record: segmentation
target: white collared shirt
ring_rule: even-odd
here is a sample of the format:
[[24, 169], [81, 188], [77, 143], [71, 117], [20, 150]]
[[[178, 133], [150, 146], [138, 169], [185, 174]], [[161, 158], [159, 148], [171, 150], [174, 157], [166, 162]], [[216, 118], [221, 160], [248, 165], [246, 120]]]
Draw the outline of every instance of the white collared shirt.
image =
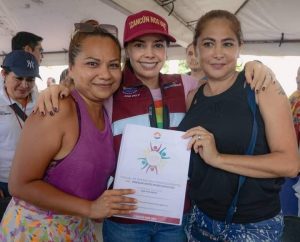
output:
[[[0, 182], [8, 182], [8, 178], [11, 166], [11, 163], [13, 159], [18, 140], [19, 140], [21, 129], [20, 125], [14, 112], [9, 106], [11, 104], [8, 98], [2, 83], [0, 86]], [[28, 116], [32, 113], [38, 94], [37, 88], [33, 88], [31, 95], [31, 101], [27, 104], [25, 112]], [[11, 99], [12, 103], [16, 103], [22, 108], [21, 104]], [[19, 118], [21, 124], [23, 127], [23, 121]]]

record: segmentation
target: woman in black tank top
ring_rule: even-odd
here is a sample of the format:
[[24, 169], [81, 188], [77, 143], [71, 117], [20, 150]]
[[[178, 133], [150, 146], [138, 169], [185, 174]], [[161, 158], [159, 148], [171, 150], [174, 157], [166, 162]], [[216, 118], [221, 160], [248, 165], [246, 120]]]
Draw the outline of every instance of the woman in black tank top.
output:
[[215, 10], [209, 12], [200, 18], [196, 26], [194, 44], [200, 55], [200, 63], [207, 77], [207, 83], [201, 86], [194, 97], [190, 108], [178, 129], [187, 131], [185, 137], [192, 137], [188, 148], [192, 148], [190, 176], [191, 182], [190, 195], [194, 204], [193, 210], [187, 228], [189, 241], [280, 241], [283, 225], [283, 217], [280, 210], [279, 192], [283, 177], [292, 177], [297, 175], [299, 168], [299, 157], [297, 151], [297, 146], [287, 98], [278, 82], [270, 86], [261, 93], [254, 93], [245, 83], [244, 73], [237, 73], [235, 68], [242, 41], [240, 21], [232, 14], [222, 10]]

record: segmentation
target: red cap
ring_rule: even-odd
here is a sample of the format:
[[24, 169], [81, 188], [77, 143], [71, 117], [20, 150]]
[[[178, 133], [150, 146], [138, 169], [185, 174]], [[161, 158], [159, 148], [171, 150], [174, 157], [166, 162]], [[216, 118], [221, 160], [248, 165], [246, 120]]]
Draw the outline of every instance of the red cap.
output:
[[145, 10], [129, 16], [128, 16], [125, 23], [123, 44], [124, 44], [138, 37], [142, 36], [146, 34], [160, 34], [164, 36], [171, 42], [176, 42], [176, 39], [170, 35], [169, 34], [168, 29], [168, 25], [165, 19], [162, 17], [150, 11]]

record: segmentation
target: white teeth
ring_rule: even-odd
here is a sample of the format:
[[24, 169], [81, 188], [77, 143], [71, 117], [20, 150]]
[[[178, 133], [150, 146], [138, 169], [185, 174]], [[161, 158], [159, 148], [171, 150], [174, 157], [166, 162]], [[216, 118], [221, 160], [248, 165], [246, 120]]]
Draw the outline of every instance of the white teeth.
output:
[[111, 86], [113, 84], [106, 84], [94, 82], [93, 84], [96, 85], [107, 86]]
[[144, 63], [140, 62], [141, 66], [145, 68], [154, 68], [156, 65], [156, 63], [148, 63], [142, 62]]

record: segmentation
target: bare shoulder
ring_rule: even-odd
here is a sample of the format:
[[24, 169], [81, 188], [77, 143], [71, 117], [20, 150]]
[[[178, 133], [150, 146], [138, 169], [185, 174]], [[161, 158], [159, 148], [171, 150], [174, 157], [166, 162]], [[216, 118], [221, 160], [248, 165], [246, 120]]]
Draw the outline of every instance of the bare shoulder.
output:
[[65, 118], [70, 117], [70, 115], [74, 114], [75, 111], [76, 113], [76, 106], [75, 101], [72, 96], [68, 96], [61, 101], [60, 108], [59, 112], [56, 114], [59, 114], [61, 118]]
[[274, 84], [270, 86], [270, 91], [273, 92], [278, 95], [284, 96], [288, 97], [287, 96], [285, 92], [280, 83], [276, 80]]
[[53, 127], [60, 127], [75, 114], [76, 114], [76, 110], [75, 103], [72, 97], [69, 96], [61, 100], [60, 106], [60, 110], [52, 116], [48, 114], [44, 116], [38, 113], [32, 113], [28, 118], [25, 124], [26, 129], [31, 127], [34, 128], [40, 127], [38, 128], [45, 128], [45, 129]]
[[271, 102], [274, 106], [277, 103], [285, 103], [285, 105], [288, 104], [288, 98], [284, 90], [281, 85], [278, 81], [274, 81], [276, 82], [272, 84], [267, 88], [263, 91], [259, 92], [260, 93], [256, 95], [258, 100], [259, 105], [263, 105], [264, 103], [271, 104]]
[[[260, 92], [256, 95], [259, 107], [261, 113], [267, 128], [272, 127], [273, 133], [275, 129], [286, 130], [291, 129], [294, 134], [290, 104], [284, 90], [278, 81], [274, 82], [276, 83], [270, 85], [265, 91]], [[273, 121], [276, 120], [276, 122]]]

